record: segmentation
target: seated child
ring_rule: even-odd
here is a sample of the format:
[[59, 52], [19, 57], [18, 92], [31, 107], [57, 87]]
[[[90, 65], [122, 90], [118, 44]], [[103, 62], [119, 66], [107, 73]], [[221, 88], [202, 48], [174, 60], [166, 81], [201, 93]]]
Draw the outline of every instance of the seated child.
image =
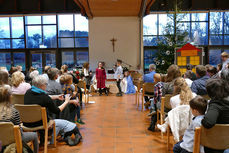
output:
[[[75, 90], [75, 86], [73, 84], [73, 80], [72, 75], [68, 74], [65, 74], [60, 77], [60, 82], [62, 86], [62, 90], [65, 95], [68, 94], [72, 95], [71, 96], [71, 100], [76, 100], [78, 101], [77, 92]], [[77, 114], [77, 123], [82, 124], [86, 124], [81, 120], [80, 115], [80, 106], [79, 102], [77, 102], [75, 106], [74, 104], [69, 104], [70, 114], [71, 121], [73, 122], [75, 121], [75, 117]]]
[[[201, 96], [197, 96], [189, 102], [192, 113], [194, 117], [190, 125], [186, 130], [183, 137], [183, 140], [174, 145], [173, 152], [176, 153], [186, 153], [193, 152], [193, 146], [194, 140], [195, 128], [201, 126], [201, 120], [203, 119], [205, 112], [207, 108], [207, 101], [203, 98]], [[200, 152], [203, 153], [204, 153], [204, 149], [202, 145], [200, 148]]]
[[136, 93], [136, 88], [133, 83], [132, 78], [129, 73], [127, 69], [125, 70], [124, 71], [124, 78], [122, 80], [120, 85], [123, 93], [127, 94], [131, 94]]

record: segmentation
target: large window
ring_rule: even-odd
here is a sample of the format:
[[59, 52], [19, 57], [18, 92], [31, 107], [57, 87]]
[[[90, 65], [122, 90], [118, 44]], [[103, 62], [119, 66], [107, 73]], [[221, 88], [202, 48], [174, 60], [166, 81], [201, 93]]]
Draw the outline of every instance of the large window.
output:
[[0, 49], [8, 49], [12, 48], [16, 49], [19, 48], [23, 48], [25, 47], [24, 38], [24, 28], [23, 17], [0, 17]]
[[67, 48], [76, 47], [76, 48], [81, 47], [88, 47], [88, 22], [86, 18], [84, 18], [80, 15], [59, 15], [58, 18], [58, 23], [59, 21], [58, 28], [59, 26], [58, 31], [59, 47], [63, 48]]
[[[209, 58], [208, 60], [210, 64], [215, 65], [221, 62], [220, 55], [223, 50], [227, 51], [229, 47], [229, 12], [225, 11], [217, 12], [205, 11], [207, 12], [197, 12], [181, 13], [177, 14], [177, 22], [178, 30], [188, 33], [188, 38], [186, 38], [188, 42], [198, 46], [204, 47], [207, 54]], [[160, 14], [151, 14], [143, 18], [143, 33], [144, 51], [145, 49], [144, 57], [147, 61], [145, 61], [145, 69], [147, 69], [148, 55], [152, 55], [152, 59], [154, 54], [157, 49], [157, 44], [158, 40], [163, 39], [164, 34], [173, 34], [174, 32], [173, 25], [175, 24], [175, 20], [173, 14], [163, 13], [165, 14]], [[171, 27], [166, 26], [171, 24]], [[216, 49], [220, 47], [222, 49]]]
[[71, 69], [75, 67], [82, 67], [85, 62], [88, 62], [89, 57], [88, 52], [84, 51], [63, 51], [62, 54], [62, 65], [66, 64], [67, 66], [68, 64], [69, 69]]
[[[74, 50], [83, 50], [83, 52], [78, 52], [74, 53], [74, 60], [78, 62], [74, 62], [74, 66], [80, 65], [84, 62], [88, 62], [88, 20], [84, 17], [79, 14], [50, 14], [48, 15], [34, 15], [10, 16], [0, 16], [0, 66], [3, 66], [9, 68], [14, 65], [21, 65], [25, 71], [27, 65], [36, 67], [41, 72], [43, 67], [46, 65], [50, 65], [54, 68], [57, 64], [61, 65], [61, 56], [63, 54], [57, 54], [57, 59], [55, 54], [49, 53], [50, 49], [58, 52], [61, 48], [66, 48]], [[26, 55], [32, 55], [27, 57]], [[33, 52], [36, 51], [36, 54]]]

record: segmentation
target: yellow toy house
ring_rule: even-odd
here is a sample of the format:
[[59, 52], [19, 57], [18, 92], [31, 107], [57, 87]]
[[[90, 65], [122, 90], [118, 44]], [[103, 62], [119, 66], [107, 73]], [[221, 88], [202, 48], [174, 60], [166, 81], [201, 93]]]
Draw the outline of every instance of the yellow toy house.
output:
[[[180, 68], [181, 73], [184, 74], [186, 71], [186, 65], [188, 64], [192, 64], [194, 66], [203, 64], [203, 48], [198, 48], [194, 46], [189, 43], [188, 43], [181, 48], [176, 48], [175, 57], [175, 64], [177, 64]], [[193, 72], [195, 72], [195, 69], [193, 69]]]

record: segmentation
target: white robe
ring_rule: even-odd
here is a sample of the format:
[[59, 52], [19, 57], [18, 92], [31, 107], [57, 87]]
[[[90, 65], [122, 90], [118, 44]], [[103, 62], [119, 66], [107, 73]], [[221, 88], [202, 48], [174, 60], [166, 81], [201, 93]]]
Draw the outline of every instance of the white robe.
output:
[[172, 133], [174, 137], [175, 142], [179, 142], [180, 140], [180, 136], [183, 136], [185, 131], [188, 127], [190, 124], [192, 120], [193, 116], [190, 110], [190, 106], [188, 105], [180, 105], [168, 112], [168, 117], [169, 123]]

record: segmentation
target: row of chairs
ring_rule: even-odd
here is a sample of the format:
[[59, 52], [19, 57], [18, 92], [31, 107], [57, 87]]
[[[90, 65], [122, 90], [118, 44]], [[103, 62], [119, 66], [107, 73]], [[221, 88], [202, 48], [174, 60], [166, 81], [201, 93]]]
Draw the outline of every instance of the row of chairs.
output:
[[[79, 81], [79, 83], [77, 84], [75, 84], [75, 89], [77, 92], [77, 87], [81, 88], [82, 92], [83, 92], [84, 100], [85, 105], [88, 104], [89, 100], [89, 91], [86, 87], [86, 82], [84, 81]], [[12, 104], [24, 104], [24, 95], [14, 94], [12, 96]]]
[[[55, 121], [51, 120], [47, 123], [47, 118], [46, 109], [38, 105], [23, 105], [24, 103], [24, 95], [19, 95], [13, 94], [11, 99], [12, 103], [19, 112], [20, 114], [20, 118], [22, 122], [31, 123], [36, 122], [42, 120], [43, 126], [42, 126], [31, 128], [26, 127], [22, 125], [23, 131], [27, 132], [31, 132], [40, 130], [44, 130], [45, 132], [44, 152], [47, 153], [48, 135], [48, 129], [52, 127], [53, 128], [53, 132], [56, 133], [55, 125]], [[1, 122], [0, 125], [0, 132], [1, 130], [0, 140], [2, 141], [2, 145], [5, 146], [11, 144], [15, 142], [16, 144], [17, 151], [18, 153], [22, 153], [22, 146], [21, 133], [19, 127], [20, 126], [15, 126], [11, 123], [7, 122]], [[77, 92], [77, 87], [81, 88], [82, 91], [84, 95], [84, 100], [85, 106], [89, 101], [89, 92], [87, 88], [86, 90], [86, 85], [85, 81], [79, 81], [79, 82], [75, 87], [75, 88]], [[54, 133], [54, 145], [56, 148], [56, 136]], [[11, 134], [14, 133], [14, 135]]]
[[[33, 123], [38, 121], [42, 121], [43, 125], [41, 126], [35, 127], [29, 128], [31, 127], [27, 127], [22, 124], [21, 125], [23, 131], [28, 132], [36, 132], [39, 130], [44, 130], [45, 132], [44, 152], [45, 153], [47, 153], [48, 137], [48, 130], [51, 128], [53, 128], [54, 138], [54, 147], [56, 147], [56, 131], [55, 124], [54, 120], [47, 121], [47, 117], [46, 108], [42, 107], [39, 105], [29, 105], [15, 104], [15, 108], [19, 111], [21, 121], [25, 123]], [[14, 126], [12, 123], [8, 122], [0, 122], [0, 132], [1, 130], [0, 138], [1, 142], [2, 140], [2, 145], [5, 146], [13, 143], [17, 143], [16, 144], [17, 153], [22, 153], [22, 141], [21, 134], [19, 126]], [[14, 133], [13, 135], [11, 134]]]
[[[228, 134], [229, 128], [229, 124], [216, 124], [213, 128], [209, 129], [207, 129], [201, 126], [201, 127], [196, 128], [195, 133], [194, 144], [193, 153], [199, 153], [200, 147], [200, 145], [208, 147], [214, 149], [219, 150], [223, 150], [229, 148], [229, 140], [228, 142], [229, 136], [229, 132]], [[171, 99], [172, 95], [165, 95], [165, 96], [161, 98], [161, 109], [158, 109], [157, 111], [158, 123], [163, 124], [164, 122], [165, 117], [167, 113], [164, 110], [166, 109], [164, 108], [171, 109], [170, 101], [170, 97]], [[170, 141], [171, 131], [169, 126], [168, 125], [167, 132], [167, 148], [169, 151], [170, 147]], [[207, 95], [203, 95], [204, 98], [208, 100], [210, 100], [210, 97]], [[174, 139], [172, 145], [174, 145], [175, 144]], [[162, 133], [162, 137], [163, 139], [163, 135]], [[159, 117], [160, 115], [160, 119]]]

